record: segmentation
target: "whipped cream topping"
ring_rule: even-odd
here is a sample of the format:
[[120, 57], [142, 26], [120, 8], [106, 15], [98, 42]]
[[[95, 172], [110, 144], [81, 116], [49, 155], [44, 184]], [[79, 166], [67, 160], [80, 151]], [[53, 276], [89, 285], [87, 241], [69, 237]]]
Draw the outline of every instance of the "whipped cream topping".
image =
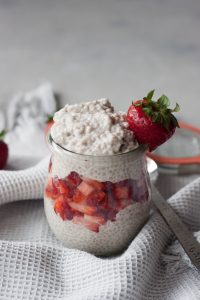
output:
[[54, 124], [51, 129], [51, 134], [54, 141], [66, 149], [72, 152], [90, 155], [111, 155], [126, 152], [134, 149], [138, 147], [138, 144], [133, 134], [129, 129], [128, 123], [126, 120], [126, 114], [122, 112], [115, 112], [113, 107], [108, 99], [101, 99], [89, 102], [71, 105], [68, 104], [63, 108], [54, 114]]

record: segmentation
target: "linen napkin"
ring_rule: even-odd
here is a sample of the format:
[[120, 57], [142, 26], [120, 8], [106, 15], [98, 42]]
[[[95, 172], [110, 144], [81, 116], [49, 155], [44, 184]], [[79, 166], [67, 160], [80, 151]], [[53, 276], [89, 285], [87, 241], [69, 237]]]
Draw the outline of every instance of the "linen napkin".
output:
[[[123, 253], [117, 257], [103, 258], [97, 257], [82, 251], [65, 248], [52, 234], [47, 224], [44, 213], [42, 200], [36, 201], [43, 198], [43, 188], [47, 172], [48, 156], [34, 166], [21, 171], [0, 171], [0, 299], [68, 299], [72, 300], [87, 299], [93, 300], [98, 299], [134, 299], [138, 300], [153, 299], [174, 299], [187, 300], [200, 299], [200, 274], [190, 263], [177, 241], [173, 242], [173, 234], [158, 212], [154, 213], [137, 236]], [[196, 236], [200, 240], [199, 232], [200, 228], [200, 179], [199, 177], [174, 195], [168, 200], [172, 206], [191, 230], [196, 232]], [[157, 186], [165, 196], [196, 177], [174, 176], [172, 181], [170, 176], [159, 176]], [[23, 159], [21, 159], [20, 169], [23, 169]]]
[[10, 152], [8, 165], [10, 169], [23, 169], [33, 165], [40, 161], [43, 157], [49, 153], [45, 142], [44, 129], [47, 116], [54, 114], [58, 106], [55, 96], [55, 92], [50, 82], [46, 81], [35, 89], [24, 93], [20, 92], [10, 101], [5, 120], [6, 128], [8, 132], [6, 136], [6, 141], [9, 145], [9, 152]]

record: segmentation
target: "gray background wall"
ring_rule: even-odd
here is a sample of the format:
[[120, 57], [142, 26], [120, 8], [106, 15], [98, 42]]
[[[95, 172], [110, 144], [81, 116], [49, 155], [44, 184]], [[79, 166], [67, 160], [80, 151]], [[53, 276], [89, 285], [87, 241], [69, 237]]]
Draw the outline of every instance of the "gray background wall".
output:
[[158, 94], [165, 93], [174, 101], [179, 101], [182, 109], [180, 115], [184, 120], [200, 127], [200, 120], [199, 116], [200, 104], [200, 0], [192, 0], [96, 0], [0, 0], [0, 103], [2, 107], [16, 91], [32, 88], [44, 79], [50, 80], [58, 91], [64, 95], [64, 101], [77, 102], [105, 96], [109, 97], [118, 108], [125, 110], [133, 98], [141, 97], [152, 88], [156, 88]]

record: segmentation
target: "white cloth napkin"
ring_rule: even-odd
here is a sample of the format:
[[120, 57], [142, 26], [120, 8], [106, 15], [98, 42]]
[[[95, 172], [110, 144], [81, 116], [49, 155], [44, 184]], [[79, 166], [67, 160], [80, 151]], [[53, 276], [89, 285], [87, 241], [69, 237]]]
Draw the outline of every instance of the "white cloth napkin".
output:
[[52, 86], [49, 82], [46, 82], [35, 89], [24, 93], [21, 92], [14, 96], [9, 104], [6, 117], [7, 128], [8, 132], [6, 136], [6, 141], [9, 145], [9, 169], [16, 169], [25, 168], [33, 165], [46, 155], [48, 155], [48, 150], [45, 141], [44, 129], [48, 114], [51, 115], [56, 111], [57, 104]]
[[[147, 299], [186, 300], [200, 299], [200, 273], [193, 268], [177, 241], [172, 243], [173, 235], [168, 227], [159, 214], [155, 213], [125, 251], [119, 257], [99, 258], [84, 252], [65, 248], [56, 239], [51, 232], [47, 224], [44, 213], [42, 200], [35, 201], [43, 197], [43, 187], [47, 173], [48, 157], [35, 166], [25, 170], [17, 171], [0, 171], [0, 203], [5, 205], [0, 205], [0, 300], [15, 299], [50, 299], [54, 300], [61, 299], [77, 300], [114, 299], [130, 299], [143, 300]], [[200, 220], [200, 177], [192, 182], [169, 199], [171, 204], [191, 230], [195, 231], [199, 240]], [[157, 187], [166, 195], [188, 182], [195, 177], [179, 177], [159, 176]], [[23, 169], [23, 159], [19, 168]], [[13, 202], [19, 200], [29, 200], [27, 201]]]

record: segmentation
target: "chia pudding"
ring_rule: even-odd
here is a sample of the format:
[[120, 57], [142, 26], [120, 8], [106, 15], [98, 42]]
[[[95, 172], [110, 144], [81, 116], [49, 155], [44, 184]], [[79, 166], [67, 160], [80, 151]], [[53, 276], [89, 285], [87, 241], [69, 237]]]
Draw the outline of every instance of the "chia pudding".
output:
[[54, 122], [49, 135], [49, 143], [52, 155], [49, 167], [49, 173], [44, 195], [45, 210], [48, 222], [52, 230], [57, 237], [65, 246], [82, 250], [98, 255], [111, 255], [123, 250], [135, 236], [149, 216], [150, 200], [149, 180], [146, 167], [145, 147], [138, 144], [126, 120], [126, 114], [122, 112], [116, 112], [108, 99], [100, 99], [95, 101], [72, 105], [68, 104], [54, 115]]

